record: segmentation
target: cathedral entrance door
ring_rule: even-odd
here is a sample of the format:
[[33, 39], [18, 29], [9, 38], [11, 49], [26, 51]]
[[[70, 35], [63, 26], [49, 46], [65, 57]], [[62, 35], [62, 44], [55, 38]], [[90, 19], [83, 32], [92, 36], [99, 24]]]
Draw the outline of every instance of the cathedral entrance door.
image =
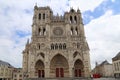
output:
[[81, 77], [81, 70], [79, 69], [75, 69], [75, 77]]
[[70, 77], [68, 76], [69, 74], [69, 69], [68, 65], [69, 67], [67, 59], [63, 56], [60, 54], [56, 54], [58, 55], [55, 55], [52, 59], [50, 63], [50, 74], [54, 76], [52, 77]]
[[73, 72], [74, 76], [75, 77], [83, 77], [84, 76], [83, 69], [84, 65], [83, 67], [83, 62], [82, 61], [78, 59], [78, 60], [75, 61], [74, 66], [74, 74]]
[[56, 68], [56, 77], [64, 77], [64, 69], [62, 68]]
[[38, 70], [38, 76], [39, 78], [44, 77], [44, 70]]
[[39, 79], [40, 78], [41, 78], [45, 76], [45, 74], [44, 69], [45, 71], [44, 67], [44, 63], [40, 60], [38, 60], [35, 65], [35, 69], [36, 71], [35, 75], [37, 75]]

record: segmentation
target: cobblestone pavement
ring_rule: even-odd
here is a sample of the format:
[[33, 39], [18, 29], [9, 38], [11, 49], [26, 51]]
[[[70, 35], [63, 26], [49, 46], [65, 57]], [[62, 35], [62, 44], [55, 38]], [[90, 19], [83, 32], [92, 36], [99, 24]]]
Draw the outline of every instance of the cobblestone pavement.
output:
[[92, 79], [95, 80], [120, 80], [120, 78], [98, 78], [96, 79]]

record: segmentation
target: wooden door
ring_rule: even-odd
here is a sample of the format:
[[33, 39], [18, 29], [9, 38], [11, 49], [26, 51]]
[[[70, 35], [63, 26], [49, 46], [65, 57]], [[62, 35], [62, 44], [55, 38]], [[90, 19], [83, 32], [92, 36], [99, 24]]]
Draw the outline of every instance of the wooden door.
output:
[[38, 76], [40, 79], [41, 75], [41, 70], [38, 70]]
[[56, 77], [59, 77], [59, 68], [56, 68]]
[[39, 78], [44, 77], [44, 70], [38, 70], [38, 76]]
[[75, 69], [74, 73], [75, 75], [75, 77], [81, 77], [81, 69]]
[[64, 69], [62, 68], [60, 68], [60, 77], [64, 77]]
[[62, 68], [56, 68], [56, 77], [64, 77], [64, 69]]

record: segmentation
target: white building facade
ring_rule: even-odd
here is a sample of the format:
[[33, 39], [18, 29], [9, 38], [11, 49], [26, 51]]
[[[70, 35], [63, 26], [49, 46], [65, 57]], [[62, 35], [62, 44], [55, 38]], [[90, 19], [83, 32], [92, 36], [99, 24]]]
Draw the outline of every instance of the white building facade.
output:
[[114, 73], [115, 78], [116, 77], [120, 77], [120, 51], [114, 58], [112, 58], [113, 67]]
[[0, 60], [0, 80], [12, 80], [13, 67], [8, 63], [4, 61]]

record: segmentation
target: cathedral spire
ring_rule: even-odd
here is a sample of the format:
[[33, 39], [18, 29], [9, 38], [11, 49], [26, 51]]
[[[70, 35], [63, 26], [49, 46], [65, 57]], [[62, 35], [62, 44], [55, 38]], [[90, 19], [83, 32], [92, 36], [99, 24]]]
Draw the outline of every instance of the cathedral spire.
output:
[[26, 45], [29, 45], [29, 39], [27, 39], [27, 41]]
[[77, 12], [80, 13], [80, 9], [78, 7]]
[[37, 7], [37, 3], [36, 1], [34, 8], [35, 9], [39, 8]]

